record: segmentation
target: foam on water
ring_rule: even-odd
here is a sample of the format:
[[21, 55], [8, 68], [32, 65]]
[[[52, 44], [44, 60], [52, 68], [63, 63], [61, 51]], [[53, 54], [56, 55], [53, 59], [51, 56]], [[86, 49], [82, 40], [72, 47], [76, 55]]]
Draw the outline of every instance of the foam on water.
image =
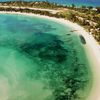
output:
[[80, 38], [75, 34], [70, 32], [71, 28], [46, 19], [42, 19], [34, 17], [23, 16], [19, 15], [14, 15], [0, 14], [0, 100], [84, 100], [88, 93], [90, 89], [91, 77], [91, 72], [89, 67], [90, 67], [83, 47], [80, 41]]

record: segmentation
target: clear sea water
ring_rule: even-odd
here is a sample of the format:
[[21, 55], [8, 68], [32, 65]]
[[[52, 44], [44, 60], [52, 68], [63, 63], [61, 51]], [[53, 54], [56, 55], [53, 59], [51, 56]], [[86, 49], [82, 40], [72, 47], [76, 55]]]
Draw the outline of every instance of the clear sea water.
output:
[[[95, 6], [100, 6], [100, 0], [21, 0], [24, 1], [44, 1], [55, 2], [60, 4], [69, 5], [74, 4], [78, 6], [86, 5], [87, 6], [92, 6], [97, 7]], [[17, 1], [15, 0], [0, 0], [1, 1]]]
[[83, 45], [80, 41], [80, 38], [74, 33], [70, 32], [71, 28], [50, 20], [39, 18], [20, 15], [0, 14], [0, 100], [86, 100], [84, 99], [88, 96], [91, 86], [91, 72], [87, 57], [84, 50]]

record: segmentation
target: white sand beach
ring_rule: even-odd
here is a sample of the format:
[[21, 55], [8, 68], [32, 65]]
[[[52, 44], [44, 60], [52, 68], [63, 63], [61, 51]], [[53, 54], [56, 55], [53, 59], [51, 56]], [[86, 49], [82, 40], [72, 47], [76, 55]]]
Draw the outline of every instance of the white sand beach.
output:
[[100, 100], [100, 93], [99, 95], [100, 91], [100, 46], [93, 37], [92, 35], [91, 35], [87, 32], [86, 32], [84, 28], [77, 24], [69, 21], [67, 20], [62, 19], [58, 18], [54, 18], [42, 15], [30, 14], [26, 13], [14, 12], [0, 12], [1, 13], [17, 14], [21, 14], [31, 16], [39, 17], [49, 19], [55, 21], [59, 23], [61, 23], [65, 25], [69, 26], [74, 30], [78, 30], [74, 32], [78, 34], [80, 34], [84, 37], [86, 41], [86, 45], [83, 46], [86, 48], [86, 52], [89, 59], [90, 59], [91, 65], [91, 69], [93, 73], [93, 83], [91, 92], [88, 98], [86, 99], [89, 100]]
[[[27, 8], [33, 10], [34, 10], [47, 11], [53, 14], [55, 14], [60, 11], [58, 10], [47, 9], [41, 8], [37, 8], [29, 7]], [[14, 6], [11, 6], [11, 8], [14, 8], [19, 9], [19, 7]], [[0, 6], [0, 7], [9, 8], [9, 6]], [[28, 7], [20, 7], [22, 9], [24, 9]]]

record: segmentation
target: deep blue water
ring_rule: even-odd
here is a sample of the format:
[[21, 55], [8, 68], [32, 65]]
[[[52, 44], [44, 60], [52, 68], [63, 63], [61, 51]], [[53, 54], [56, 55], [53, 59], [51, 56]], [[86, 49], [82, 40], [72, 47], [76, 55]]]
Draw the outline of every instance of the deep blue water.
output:
[[[62, 4], [71, 5], [73, 3], [77, 5], [78, 6], [84, 5], [91, 6], [100, 6], [100, 0], [23, 0], [26, 1], [47, 1], [54, 2]], [[13, 0], [0, 0], [1, 1], [15, 1]], [[18, 0], [16, 0], [16, 1], [17, 1]]]

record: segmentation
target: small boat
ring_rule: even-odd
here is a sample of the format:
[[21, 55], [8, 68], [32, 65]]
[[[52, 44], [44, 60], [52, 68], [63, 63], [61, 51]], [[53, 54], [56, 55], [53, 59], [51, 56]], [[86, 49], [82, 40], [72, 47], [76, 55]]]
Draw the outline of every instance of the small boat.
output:
[[79, 35], [80, 39], [82, 44], [86, 44], [86, 42], [85, 38], [81, 35]]

